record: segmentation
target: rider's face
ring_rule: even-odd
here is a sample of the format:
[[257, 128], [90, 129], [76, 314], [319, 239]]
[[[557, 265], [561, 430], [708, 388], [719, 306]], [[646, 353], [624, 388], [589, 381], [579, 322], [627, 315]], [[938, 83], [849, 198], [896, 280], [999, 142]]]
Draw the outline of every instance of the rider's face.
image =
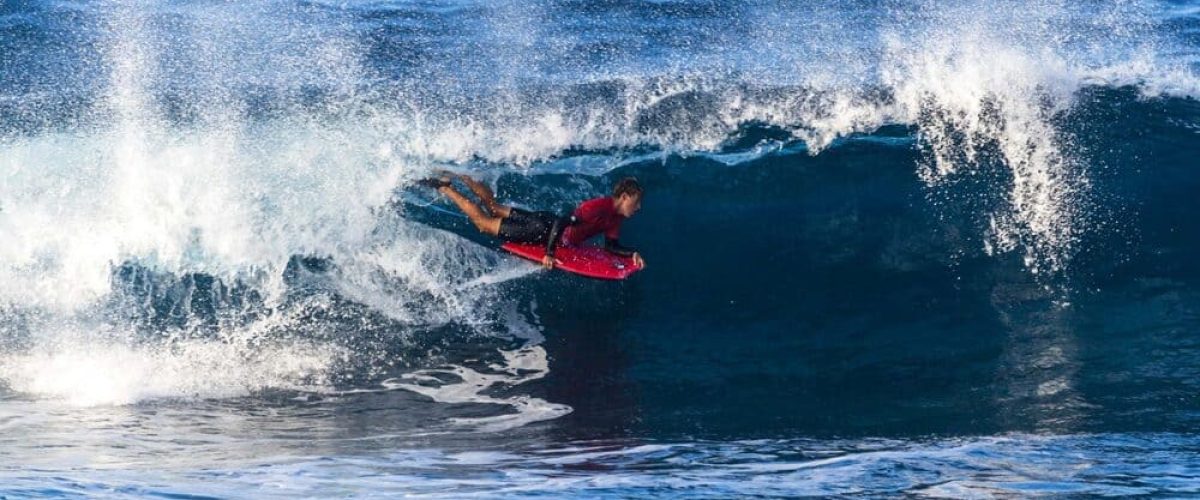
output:
[[623, 194], [618, 198], [616, 207], [619, 214], [626, 218], [630, 217], [640, 210], [642, 195], [637, 195]]

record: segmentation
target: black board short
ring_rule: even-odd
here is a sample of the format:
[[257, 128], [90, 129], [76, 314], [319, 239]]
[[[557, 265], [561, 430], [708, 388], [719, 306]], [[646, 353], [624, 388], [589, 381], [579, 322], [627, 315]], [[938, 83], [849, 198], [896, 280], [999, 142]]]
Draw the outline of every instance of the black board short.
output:
[[520, 243], [547, 243], [557, 217], [554, 213], [544, 211], [532, 212], [511, 207], [509, 215], [501, 220], [498, 232], [498, 237], [505, 241]]

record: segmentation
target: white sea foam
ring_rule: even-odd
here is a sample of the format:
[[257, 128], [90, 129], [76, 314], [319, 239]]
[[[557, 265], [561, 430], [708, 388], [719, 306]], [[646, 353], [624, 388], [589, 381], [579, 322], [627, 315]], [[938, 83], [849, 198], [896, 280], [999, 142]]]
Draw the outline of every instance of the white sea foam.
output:
[[28, 351], [0, 354], [0, 378], [14, 391], [65, 402], [73, 406], [123, 405], [154, 399], [197, 399], [243, 397], [268, 389], [311, 391], [327, 391], [331, 386], [334, 366], [350, 353], [340, 347], [292, 340], [284, 342], [269, 342], [247, 335], [241, 338], [228, 337], [220, 340], [179, 340], [166, 345], [151, 343], [136, 346], [112, 337], [106, 340], [79, 332], [57, 332], [56, 336]]
[[[145, 399], [242, 396], [266, 389], [325, 390], [343, 369], [381, 360], [346, 361], [349, 356], [371, 357], [323, 339], [297, 340], [279, 332], [304, 325], [289, 325], [284, 272], [294, 256], [316, 256], [336, 263], [327, 278], [332, 289], [403, 324], [482, 323], [488, 287], [457, 287], [495, 268], [494, 251], [398, 217], [390, 201], [401, 180], [427, 171], [428, 163], [414, 167], [412, 148], [398, 148], [389, 117], [338, 116], [332, 109], [353, 90], [360, 76], [353, 40], [338, 35], [337, 23], [309, 25], [253, 6], [231, 21], [204, 8], [184, 7], [176, 32], [166, 32], [152, 7], [126, 2], [106, 13], [103, 26], [110, 74], [106, 93], [91, 112], [92, 125], [68, 132], [55, 131], [0, 138], [0, 231], [6, 243], [0, 249], [0, 330], [6, 345], [0, 356], [0, 381], [11, 390], [83, 405], [136, 403]], [[131, 325], [137, 317], [155, 317], [154, 300], [169, 300], [187, 316], [190, 294], [173, 298], [170, 285], [144, 287], [148, 296], [122, 297], [115, 271], [129, 263], [164, 278], [200, 273], [225, 283], [248, 287], [262, 298], [262, 310], [220, 324], [217, 332], [193, 334], [197, 321], [149, 332]], [[251, 120], [234, 94], [239, 86], [258, 84], [287, 92], [310, 84], [339, 95], [322, 110], [290, 110], [270, 121]], [[180, 92], [197, 113], [194, 120], [171, 121], [159, 99], [162, 89]], [[142, 309], [129, 316], [120, 306]]]
[[1085, 174], [1051, 121], [1073, 104], [1073, 93], [1079, 89], [1080, 69], [1044, 39], [1015, 45], [1029, 25], [1052, 20], [1041, 17], [1044, 13], [1034, 11], [1016, 19], [960, 18], [961, 12], [949, 17], [937, 16], [920, 45], [913, 47], [910, 40], [892, 39], [887, 44], [893, 60], [883, 77], [896, 91], [897, 101], [908, 121], [917, 122], [933, 159], [919, 171], [925, 182], [934, 184], [952, 176], [986, 167], [994, 149], [1011, 180], [1007, 208], [993, 215], [992, 247], [1007, 252], [1021, 247], [1032, 271], [1062, 269], [1071, 255], [1071, 246], [1085, 221], [1080, 220], [1079, 199], [1088, 182]]
[[[383, 383], [385, 387], [406, 390], [427, 396], [436, 402], [450, 404], [481, 403], [508, 406], [515, 412], [484, 417], [450, 419], [452, 423], [485, 432], [497, 432], [525, 425], [534, 422], [553, 419], [569, 413], [573, 410], [568, 406], [525, 395], [503, 398], [488, 396], [483, 392], [500, 388], [521, 385], [544, 377], [549, 371], [548, 360], [542, 347], [534, 345], [510, 351], [500, 351], [504, 358], [504, 364], [490, 364], [487, 373], [459, 365], [422, 370], [407, 374], [399, 379], [390, 379]], [[457, 380], [445, 381], [445, 375]]]

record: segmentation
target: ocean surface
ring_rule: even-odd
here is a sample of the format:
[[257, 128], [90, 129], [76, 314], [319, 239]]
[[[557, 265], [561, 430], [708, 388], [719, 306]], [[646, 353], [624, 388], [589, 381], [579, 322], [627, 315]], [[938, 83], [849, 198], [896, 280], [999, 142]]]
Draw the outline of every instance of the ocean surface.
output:
[[[416, 497], [861, 497], [1200, 496], [1200, 3], [1179, 1], [671, 0], [445, 1], [0, 0], [0, 497], [177, 498]], [[564, 212], [630, 175], [646, 187], [642, 211], [623, 224], [622, 242], [640, 249], [648, 267], [622, 283], [549, 272], [505, 254], [418, 181], [441, 168], [476, 176], [517, 207]]]

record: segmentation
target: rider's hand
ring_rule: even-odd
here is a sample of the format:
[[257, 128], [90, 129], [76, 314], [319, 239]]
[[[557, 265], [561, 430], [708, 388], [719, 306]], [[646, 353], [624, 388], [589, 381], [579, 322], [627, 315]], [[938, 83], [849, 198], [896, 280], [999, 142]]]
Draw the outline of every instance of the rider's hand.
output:
[[555, 259], [551, 256], [544, 256], [541, 262], [542, 266], [547, 269], [552, 269], [555, 263]]
[[644, 261], [640, 255], [640, 254], [635, 252], [632, 257], [633, 262], [638, 269], [644, 269], [645, 265]]

